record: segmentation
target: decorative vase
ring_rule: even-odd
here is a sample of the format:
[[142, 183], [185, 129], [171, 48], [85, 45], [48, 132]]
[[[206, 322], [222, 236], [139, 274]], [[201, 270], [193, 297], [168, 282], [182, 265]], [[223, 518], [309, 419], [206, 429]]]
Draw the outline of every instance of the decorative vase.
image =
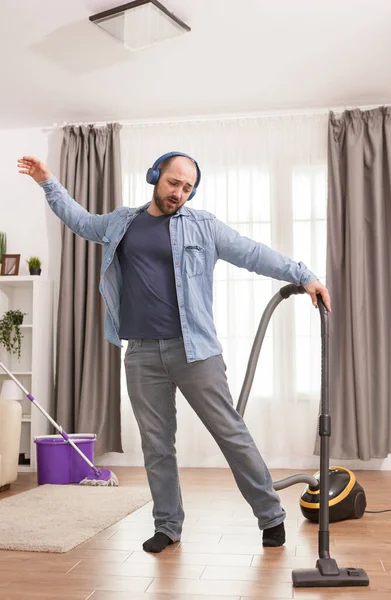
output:
[[3, 381], [1, 389], [0, 398], [6, 400], [12, 400], [21, 401], [25, 398], [23, 391], [19, 387], [12, 379], [7, 379]]

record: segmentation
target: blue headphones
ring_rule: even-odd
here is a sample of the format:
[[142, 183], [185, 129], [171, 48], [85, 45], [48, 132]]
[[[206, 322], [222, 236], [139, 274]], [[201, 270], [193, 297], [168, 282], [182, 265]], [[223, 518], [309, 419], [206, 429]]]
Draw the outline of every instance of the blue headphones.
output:
[[191, 193], [189, 196], [188, 200], [192, 199], [196, 193], [201, 177], [201, 172], [197, 163], [193, 158], [186, 154], [179, 152], [169, 152], [159, 157], [154, 163], [152, 167], [148, 169], [146, 176], [146, 181], [152, 185], [156, 185], [159, 179], [160, 175], [160, 170], [158, 167], [163, 161], [171, 157], [176, 156], [181, 156], [186, 157], [193, 161], [197, 169], [197, 180]]

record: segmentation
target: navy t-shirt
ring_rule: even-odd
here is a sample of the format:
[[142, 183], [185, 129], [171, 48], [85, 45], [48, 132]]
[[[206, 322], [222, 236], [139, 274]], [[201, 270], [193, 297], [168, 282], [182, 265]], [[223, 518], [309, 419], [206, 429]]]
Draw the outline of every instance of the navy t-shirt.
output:
[[169, 227], [171, 215], [152, 216], [145, 209], [132, 222], [117, 248], [118, 255], [122, 273], [123, 285], [120, 308], [120, 325], [119, 338], [124, 339], [164, 339], [182, 336], [176, 292], [171, 244], [170, 240]]

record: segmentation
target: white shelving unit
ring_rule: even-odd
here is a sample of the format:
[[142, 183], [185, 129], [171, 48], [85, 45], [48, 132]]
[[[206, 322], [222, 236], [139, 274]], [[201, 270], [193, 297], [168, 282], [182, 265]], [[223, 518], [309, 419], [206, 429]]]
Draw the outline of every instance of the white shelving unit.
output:
[[[44, 279], [40, 276], [0, 276], [0, 320], [8, 310], [20, 310], [25, 314], [21, 331], [22, 335], [21, 358], [14, 354], [7, 353], [4, 346], [0, 345], [0, 359], [11, 372], [50, 414], [53, 402], [54, 383], [53, 346], [53, 282]], [[24, 398], [22, 402], [22, 430], [20, 448], [20, 452], [25, 454], [30, 460], [30, 466], [19, 465], [19, 471], [36, 471], [36, 452], [34, 440], [34, 436], [50, 433], [50, 425], [38, 409], [34, 408], [28, 399]], [[0, 368], [0, 383], [9, 376]]]

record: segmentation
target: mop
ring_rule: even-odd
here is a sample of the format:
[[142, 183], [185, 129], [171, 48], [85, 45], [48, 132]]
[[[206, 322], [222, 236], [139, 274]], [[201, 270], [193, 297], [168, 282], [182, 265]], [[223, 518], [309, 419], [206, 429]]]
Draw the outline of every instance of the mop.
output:
[[119, 482], [117, 477], [113, 472], [108, 469], [98, 469], [84, 454], [60, 425], [59, 426], [35, 399], [24, 387], [7, 368], [0, 360], [0, 366], [18, 386], [26, 396], [41, 412], [49, 421], [61, 435], [65, 441], [74, 449], [89, 466], [91, 469], [91, 473], [85, 478], [79, 482], [81, 485], [98, 486], [118, 486]]

